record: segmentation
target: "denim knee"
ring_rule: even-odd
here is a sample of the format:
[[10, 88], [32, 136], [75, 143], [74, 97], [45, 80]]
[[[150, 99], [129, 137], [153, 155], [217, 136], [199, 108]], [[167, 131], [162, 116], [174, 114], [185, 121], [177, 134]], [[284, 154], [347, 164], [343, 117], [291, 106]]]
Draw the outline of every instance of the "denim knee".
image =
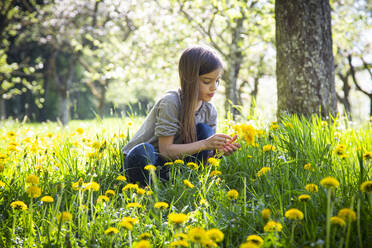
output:
[[215, 133], [213, 129], [208, 125], [204, 123], [199, 123], [196, 125], [197, 139], [200, 140], [206, 139], [210, 137]]

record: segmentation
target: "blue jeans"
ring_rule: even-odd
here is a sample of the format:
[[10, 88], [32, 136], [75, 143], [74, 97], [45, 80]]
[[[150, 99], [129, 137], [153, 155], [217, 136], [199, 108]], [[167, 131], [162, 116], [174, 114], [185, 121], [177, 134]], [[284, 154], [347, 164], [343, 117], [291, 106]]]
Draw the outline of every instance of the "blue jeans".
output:
[[[151, 144], [147, 143], [142, 143], [135, 146], [129, 151], [124, 160], [124, 165], [126, 174], [128, 181], [133, 183], [138, 182], [144, 186], [148, 180], [148, 172], [144, 168], [146, 165], [151, 164], [158, 166], [160, 166], [160, 178], [168, 181], [168, 167], [161, 166], [166, 162], [159, 154]], [[203, 123], [196, 124], [197, 140], [199, 141], [208, 138], [214, 134], [214, 130], [209, 126]], [[206, 150], [193, 155], [189, 156], [185, 158], [185, 162], [202, 162], [207, 160], [209, 155], [210, 151]]]

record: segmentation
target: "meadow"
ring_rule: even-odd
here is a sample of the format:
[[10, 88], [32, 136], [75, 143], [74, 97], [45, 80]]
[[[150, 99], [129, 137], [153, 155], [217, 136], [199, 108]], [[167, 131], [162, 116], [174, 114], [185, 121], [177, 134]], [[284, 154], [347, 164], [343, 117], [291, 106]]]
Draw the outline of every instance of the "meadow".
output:
[[8, 120], [0, 123], [0, 247], [242, 247], [370, 247], [372, 239], [372, 120], [354, 127], [342, 118], [331, 118], [326, 121], [317, 116], [307, 119], [287, 115], [281, 121], [263, 125], [253, 121], [238, 123], [228, 120], [221, 122], [218, 131], [229, 134], [238, 134], [242, 148], [231, 156], [210, 158], [205, 164], [186, 163], [181, 159], [164, 164], [169, 168], [169, 181], [161, 181], [158, 175], [159, 169], [149, 164], [146, 169], [152, 179], [146, 187], [127, 182], [123, 168], [121, 149], [141, 123], [140, 119], [115, 119], [91, 121], [72, 121], [66, 128], [54, 123], [31, 124]]

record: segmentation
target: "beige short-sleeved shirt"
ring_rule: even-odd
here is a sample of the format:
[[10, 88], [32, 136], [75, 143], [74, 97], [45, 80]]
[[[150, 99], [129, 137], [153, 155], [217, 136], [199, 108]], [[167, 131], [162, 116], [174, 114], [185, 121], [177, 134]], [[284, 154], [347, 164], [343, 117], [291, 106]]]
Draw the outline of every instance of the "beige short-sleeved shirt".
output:
[[[155, 150], [158, 151], [158, 136], [174, 136], [174, 144], [182, 144], [183, 142], [180, 132], [179, 111], [180, 111], [181, 103], [180, 90], [177, 91], [169, 91], [159, 100], [151, 110], [149, 114], [139, 129], [123, 149], [122, 151], [125, 155], [136, 145], [147, 142], [154, 146]], [[217, 120], [217, 112], [214, 106], [210, 103], [203, 101], [201, 107], [195, 114], [195, 124], [204, 123], [212, 127], [216, 132]]]

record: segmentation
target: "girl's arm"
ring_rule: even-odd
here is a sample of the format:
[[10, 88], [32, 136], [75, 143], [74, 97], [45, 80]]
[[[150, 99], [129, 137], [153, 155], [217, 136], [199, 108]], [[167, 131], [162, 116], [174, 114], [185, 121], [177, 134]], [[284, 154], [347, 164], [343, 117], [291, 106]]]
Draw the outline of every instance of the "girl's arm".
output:
[[172, 159], [172, 160], [197, 153], [204, 150], [212, 150], [219, 149], [223, 148], [226, 143], [232, 139], [229, 135], [223, 134], [214, 134], [214, 135], [206, 139], [187, 144], [174, 144], [174, 136], [159, 136], [159, 151], [161, 156], [168, 159]]

